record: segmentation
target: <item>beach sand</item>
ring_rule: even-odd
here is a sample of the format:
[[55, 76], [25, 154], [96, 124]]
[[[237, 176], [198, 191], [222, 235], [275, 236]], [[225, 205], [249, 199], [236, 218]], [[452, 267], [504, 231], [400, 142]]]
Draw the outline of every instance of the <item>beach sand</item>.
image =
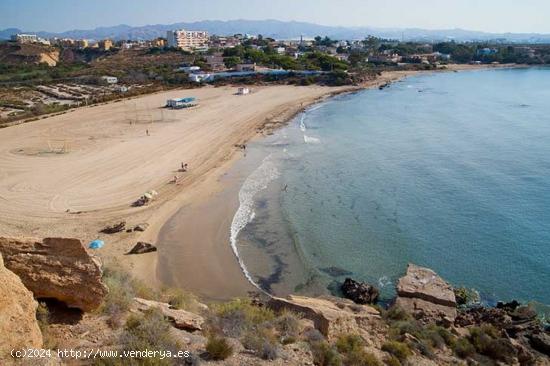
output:
[[[282, 125], [306, 106], [332, 94], [355, 90], [359, 87], [281, 86], [258, 86], [247, 96], [235, 95], [236, 87], [205, 87], [200, 89], [174, 90], [108, 104], [77, 109], [64, 114], [10, 127], [0, 130], [0, 236], [77, 237], [86, 242], [98, 238], [105, 240], [105, 247], [94, 253], [102, 257], [105, 262], [114, 261], [126, 266], [139, 278], [156, 287], [166, 284], [192, 290], [208, 298], [221, 299], [244, 295], [254, 288], [244, 278], [229, 244], [229, 227], [238, 203], [239, 176], [229, 183], [220, 179], [243, 152], [234, 146], [266, 133]], [[149, 225], [146, 231], [108, 235], [98, 233], [104, 226], [125, 219], [129, 227], [146, 221]], [[168, 98], [197, 96], [200, 106], [187, 110], [169, 110], [161, 108]], [[139, 240], [157, 244], [160, 252], [137, 256], [123, 255]], [[153, 188], [160, 194], [150, 206], [137, 208], [130, 205], [145, 192]], [[372, 87], [410, 75], [415, 72], [388, 72], [364, 87]], [[175, 226], [183, 226], [184, 238], [174, 235]], [[189, 172], [177, 172], [182, 162], [189, 164]], [[168, 183], [175, 175], [180, 176], [178, 185]], [[177, 219], [171, 219], [177, 212]]]

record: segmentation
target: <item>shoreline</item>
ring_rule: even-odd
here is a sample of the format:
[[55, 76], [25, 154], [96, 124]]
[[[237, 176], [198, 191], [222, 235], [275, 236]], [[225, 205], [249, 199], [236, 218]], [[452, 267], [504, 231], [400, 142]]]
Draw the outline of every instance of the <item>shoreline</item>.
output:
[[[234, 86], [170, 90], [119, 102], [76, 109], [68, 113], [1, 129], [2, 153], [0, 160], [0, 201], [5, 202], [0, 209], [0, 232], [2, 236], [77, 237], [85, 243], [97, 238], [105, 239], [107, 245], [97, 253], [106, 263], [114, 261], [128, 268], [134, 276], [157, 288], [166, 284], [162, 280], [172, 276], [170, 267], [159, 266], [159, 256], [169, 248], [161, 242], [163, 228], [177, 212], [191, 212], [217, 195], [222, 195], [228, 184], [223, 178], [240, 159], [242, 152], [234, 146], [264, 136], [285, 125], [305, 108], [338, 94], [355, 92], [425, 72], [421, 71], [390, 71], [361, 86], [330, 87], [264, 86], [253, 88], [253, 93], [247, 96], [234, 96]], [[191, 257], [189, 262], [195, 265], [177, 285], [189, 290], [185, 278], [201, 277], [211, 281], [208, 287], [219, 278], [236, 286], [235, 295], [230, 288], [224, 296], [245, 295], [249, 288], [229, 244], [229, 230], [222, 229], [235, 213], [237, 207], [231, 207], [229, 197], [221, 197], [227, 208], [216, 220], [210, 220], [211, 211], [218, 211], [218, 207], [205, 208], [204, 213], [181, 225], [189, 227], [187, 232], [202, 236], [196, 229], [201, 223], [211, 235], [209, 250], [204, 249], [201, 261]], [[202, 104], [199, 108], [187, 111], [164, 111], [156, 106], [162, 105], [165, 100], [185, 93], [197, 95]], [[125, 219], [129, 227], [145, 222], [150, 225], [144, 233], [97, 234], [103, 227]], [[135, 256], [124, 255], [138, 240], [158, 244], [159, 252]], [[132, 208], [130, 203], [150, 188], [160, 192], [159, 198], [146, 208]], [[190, 170], [176, 185], [167, 183], [177, 170], [180, 160], [190, 163]], [[493, 68], [485, 65], [457, 65], [447, 69], [426, 72], [444, 72]], [[202, 246], [195, 242], [184, 247], [192, 252]], [[209, 266], [218, 277], [207, 278]], [[145, 128], [151, 130], [151, 136], [145, 136]], [[177, 243], [172, 245], [175, 249], [183, 246]]]
[[[247, 278], [239, 262], [241, 260], [232, 250], [230, 239], [230, 223], [239, 207], [237, 197], [242, 184], [252, 170], [249, 169], [246, 174], [223, 181], [218, 180], [221, 184], [220, 190], [210, 193], [205, 199], [204, 197], [188, 203], [173, 213], [165, 224], [159, 227], [154, 241], [161, 244], [159, 253], [155, 258], [157, 266], [156, 274], [160, 282], [182, 287], [210, 300], [225, 300], [235, 297], [246, 296], [248, 291], [259, 291]], [[450, 72], [491, 69], [496, 67], [480, 67], [476, 65], [459, 65], [444, 70], [422, 71], [401, 71], [385, 73], [365, 85], [330, 93], [301, 106], [283, 120], [278, 120], [275, 128], [267, 127], [268, 135], [275, 129], [286, 126], [292, 119], [309, 107], [323, 102], [337, 95], [352, 93], [367, 89], [376, 88], [412, 76], [435, 72]], [[217, 172], [212, 174], [223, 178], [242, 159], [236, 156]], [[183, 232], [189, 233], [192, 239], [174, 238], [173, 227], [178, 220]], [[195, 227], [215, 227], [214, 232], [204, 232], [198, 237], [192, 234]], [[199, 267], [206, 278], [206, 282], [193, 276]], [[200, 213], [202, 219], [190, 219], [191, 212]], [[246, 141], [264, 137], [266, 133], [258, 133]], [[206, 246], [211, 250], [206, 256], [203, 251]], [[173, 255], [181, 255], [176, 265]], [[219, 271], [221, 265], [226, 269], [225, 273]], [[197, 252], [202, 254], [198, 257], [192, 256]], [[220, 215], [220, 207], [226, 214]], [[215, 211], [214, 217], [207, 213]], [[220, 287], [220, 283], [229, 285]]]

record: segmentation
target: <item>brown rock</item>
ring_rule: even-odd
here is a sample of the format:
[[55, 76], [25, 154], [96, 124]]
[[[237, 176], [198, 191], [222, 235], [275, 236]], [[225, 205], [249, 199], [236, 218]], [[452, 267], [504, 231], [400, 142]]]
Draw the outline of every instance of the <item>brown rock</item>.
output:
[[36, 319], [36, 311], [38, 304], [34, 299], [32, 294], [23, 284], [17, 275], [5, 268], [1, 254], [0, 256], [0, 360], [0, 364], [4, 364], [13, 360], [10, 355], [11, 349], [32, 348], [41, 348], [43, 341], [41, 332]]
[[285, 299], [274, 297], [268, 301], [267, 306], [275, 311], [279, 311], [285, 309], [301, 314], [305, 318], [313, 321], [315, 328], [329, 339], [333, 339], [342, 334], [357, 333], [358, 328], [369, 328], [365, 325], [375, 319], [380, 319], [380, 313], [372, 307], [367, 305], [358, 305], [346, 300], [342, 301], [337, 301], [324, 298], [312, 298], [300, 296], [290, 295]]
[[43, 240], [28, 238], [0, 238], [0, 251], [4, 256], [6, 267], [18, 275], [26, 287], [34, 294], [35, 298], [52, 298], [65, 303], [70, 307], [78, 308], [84, 311], [91, 311], [97, 308], [102, 302], [108, 290], [101, 280], [102, 274], [101, 265], [97, 259], [89, 255], [80, 240], [64, 238], [47, 238]]
[[121, 222], [108, 226], [101, 230], [102, 233], [111, 234], [112, 234], [124, 231], [125, 229], [126, 223], [125, 221], [121, 221]]
[[456, 307], [456, 300], [454, 292], [451, 286], [435, 273], [433, 270], [409, 263], [406, 275], [399, 280], [397, 286], [397, 294], [401, 297], [415, 298], [424, 300], [432, 303], [450, 307]]
[[134, 298], [137, 310], [141, 311], [145, 311], [151, 308], [156, 308], [160, 309], [164, 316], [172, 322], [175, 328], [176, 328], [192, 332], [192, 331], [201, 330], [204, 323], [204, 319], [202, 316], [183, 310], [172, 308], [169, 304], [155, 301], [138, 298]]
[[142, 254], [157, 251], [157, 247], [152, 244], [140, 241], [127, 253], [130, 254]]
[[377, 302], [379, 295], [379, 290], [375, 287], [367, 283], [361, 282], [356, 281], [350, 278], [346, 278], [344, 282], [341, 287], [341, 289], [345, 297], [353, 301], [358, 304], [374, 304]]
[[396, 305], [402, 308], [406, 311], [412, 314], [418, 319], [422, 319], [428, 322], [433, 321], [449, 325], [454, 322], [457, 315], [456, 300], [453, 288], [432, 270], [427, 268], [417, 266], [409, 263], [406, 275], [398, 280], [397, 287], [397, 294]]

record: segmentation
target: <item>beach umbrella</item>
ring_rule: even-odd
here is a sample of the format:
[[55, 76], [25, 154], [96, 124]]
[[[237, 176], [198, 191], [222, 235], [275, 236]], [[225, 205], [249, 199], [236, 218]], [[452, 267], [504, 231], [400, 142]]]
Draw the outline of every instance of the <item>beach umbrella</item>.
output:
[[104, 245], [104, 241], [97, 239], [90, 242], [89, 247], [91, 249], [99, 249], [103, 247]]

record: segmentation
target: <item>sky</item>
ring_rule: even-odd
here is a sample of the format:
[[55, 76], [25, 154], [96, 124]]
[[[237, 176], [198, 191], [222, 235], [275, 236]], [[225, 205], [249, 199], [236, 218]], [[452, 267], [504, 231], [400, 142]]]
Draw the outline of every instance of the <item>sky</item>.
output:
[[449, 29], [458, 28], [489, 32], [550, 33], [550, 0], [373, 0], [0, 0], [0, 29], [15, 27], [27, 31], [43, 31], [58, 32], [75, 29], [91, 29], [96, 27], [126, 24], [133, 26], [152, 24], [166, 24], [204, 20], [222, 20], [245, 19], [255, 20], [268, 19], [303, 21], [326, 25], [383, 27], [401, 28], [414, 27], [429, 29]]

